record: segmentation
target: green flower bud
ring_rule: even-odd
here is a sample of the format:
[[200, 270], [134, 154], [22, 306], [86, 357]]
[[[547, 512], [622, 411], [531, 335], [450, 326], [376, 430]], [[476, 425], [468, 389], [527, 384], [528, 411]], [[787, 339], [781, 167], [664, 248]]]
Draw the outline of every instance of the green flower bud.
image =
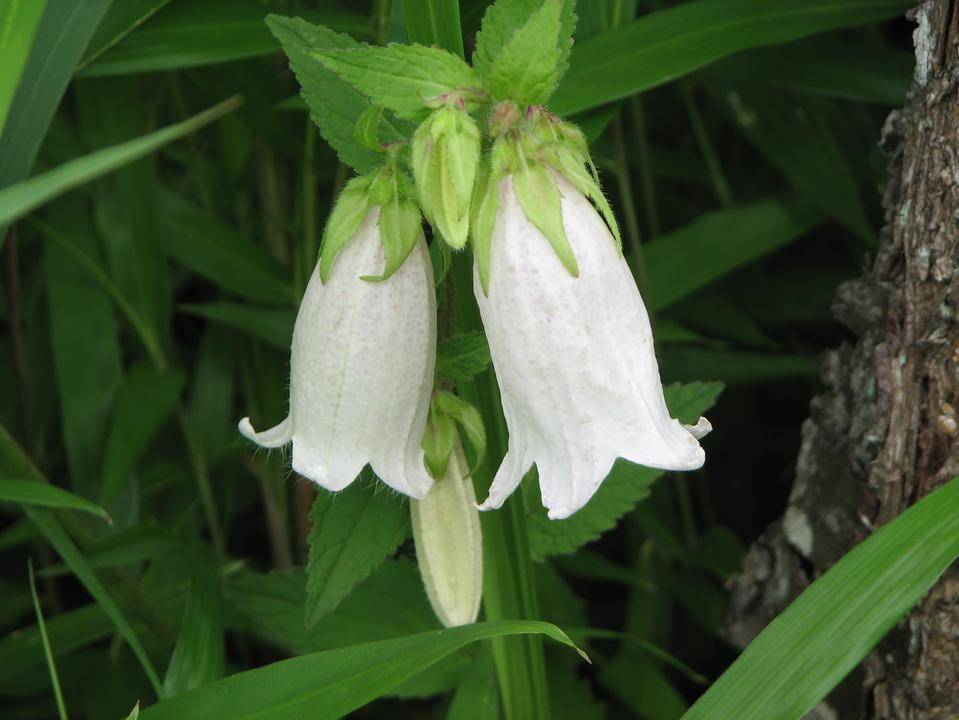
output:
[[425, 215], [447, 244], [456, 249], [462, 248], [468, 239], [470, 204], [480, 158], [480, 134], [475, 121], [454, 97], [450, 102], [436, 109], [414, 134], [411, 159], [417, 194]]
[[428, 598], [438, 618], [445, 627], [452, 627], [476, 621], [482, 596], [483, 562], [482, 555], [482, 539], [476, 500], [465, 457], [458, 435], [453, 429], [453, 444], [444, 476], [437, 481], [424, 499], [411, 501], [411, 518], [418, 565]]

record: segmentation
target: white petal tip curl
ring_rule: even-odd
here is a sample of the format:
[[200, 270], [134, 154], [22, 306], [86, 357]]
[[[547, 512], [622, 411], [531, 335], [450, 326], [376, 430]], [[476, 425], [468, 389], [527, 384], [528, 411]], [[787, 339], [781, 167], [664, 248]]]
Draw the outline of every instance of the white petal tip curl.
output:
[[499, 509], [503, 503], [503, 499], [496, 500], [491, 496], [482, 503], [475, 505], [479, 511], [486, 511]]
[[578, 508], [552, 508], [548, 510], [547, 516], [551, 520], [562, 520], [571, 516]]
[[278, 448], [288, 443], [292, 438], [292, 425], [289, 416], [280, 423], [271, 429], [261, 432], [256, 432], [251, 423], [249, 417], [245, 417], [240, 420], [238, 424], [238, 430], [244, 437], [264, 448]]
[[694, 438], [698, 440], [704, 437], [712, 431], [712, 424], [704, 417], [700, 417], [698, 421], [695, 425], [682, 425]]

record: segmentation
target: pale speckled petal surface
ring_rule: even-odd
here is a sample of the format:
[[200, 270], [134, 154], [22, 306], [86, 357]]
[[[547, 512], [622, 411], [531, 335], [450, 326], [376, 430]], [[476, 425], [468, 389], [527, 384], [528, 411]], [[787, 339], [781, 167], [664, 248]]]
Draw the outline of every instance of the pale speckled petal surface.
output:
[[[500, 181], [500, 205], [491, 241], [489, 295], [483, 293], [478, 274], [474, 272], [474, 291], [478, 301], [501, 391], [509, 435], [509, 450], [480, 509], [499, 508], [534, 462], [537, 466], [542, 500], [553, 520], [567, 517], [585, 505], [609, 472], [617, 457], [659, 469], [688, 470], [699, 468], [706, 457], [694, 434], [668, 414], [656, 361], [648, 315], [627, 264], [618, 251], [606, 225], [588, 200], [563, 179], [558, 177], [564, 227], [580, 268], [578, 279], [566, 272], [546, 238], [527, 220], [514, 193], [511, 176]], [[697, 434], [709, 425], [703, 421], [695, 427]]]
[[299, 474], [334, 492], [348, 486], [367, 463], [388, 486], [415, 499], [424, 497], [433, 483], [426, 470], [420, 445], [429, 406], [435, 358], [436, 314], [432, 270], [424, 238], [420, 237], [410, 255], [396, 273], [384, 282], [368, 282], [359, 277], [381, 275], [385, 262], [377, 225], [378, 207], [369, 212], [354, 237], [339, 254], [325, 285], [315, 269], [303, 298], [294, 328], [291, 359], [290, 416], [276, 428], [257, 435], [245, 417], [239, 427], [245, 437], [272, 448], [292, 439], [292, 465]]

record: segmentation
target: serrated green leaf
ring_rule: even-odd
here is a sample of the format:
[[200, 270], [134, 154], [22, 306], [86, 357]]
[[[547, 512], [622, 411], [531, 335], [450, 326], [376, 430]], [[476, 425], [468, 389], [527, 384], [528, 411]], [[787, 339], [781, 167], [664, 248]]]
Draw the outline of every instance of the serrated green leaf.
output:
[[0, 502], [5, 502], [61, 509], [70, 509], [85, 512], [99, 516], [105, 520], [110, 521], [110, 516], [104, 508], [80, 496], [56, 486], [29, 480], [5, 478], [0, 478]]
[[383, 114], [383, 106], [375, 104], [365, 110], [357, 121], [354, 130], [354, 137], [359, 144], [367, 149], [377, 152], [382, 152], [382, 148], [379, 140], [378, 127]]
[[470, 67], [460, 58], [442, 49], [417, 45], [392, 44], [385, 47], [358, 47], [346, 50], [318, 50], [310, 52], [312, 56], [374, 102], [381, 103], [402, 117], [412, 120], [420, 119], [429, 111], [426, 103], [459, 88], [478, 86], [478, 80]]
[[275, 720], [299, 719], [307, 715], [318, 717], [340, 717], [382, 695], [468, 644], [479, 640], [513, 634], [543, 634], [569, 647], [575, 647], [563, 631], [550, 624], [537, 621], [500, 621], [482, 623], [338, 649], [277, 662], [267, 666], [235, 675], [205, 688], [152, 706], [142, 712], [143, 720], [190, 720], [220, 715], [236, 720], [247, 720], [268, 715]]
[[313, 526], [309, 536], [309, 553], [306, 613], [306, 624], [311, 627], [336, 607], [358, 582], [364, 580], [409, 534], [409, 514], [407, 505], [402, 498], [387, 492], [373, 481], [372, 473], [367, 470], [345, 490], [335, 494], [323, 491], [318, 494], [310, 515]]
[[326, 283], [329, 279], [335, 259], [344, 246], [354, 237], [367, 213], [370, 205], [369, 189], [371, 180], [364, 175], [350, 181], [335, 202], [324, 231], [319, 261], [319, 271], [321, 280]]
[[415, 203], [396, 194], [390, 202], [381, 207], [378, 222], [380, 240], [384, 248], [385, 260], [384, 270], [382, 276], [363, 276], [364, 281], [382, 281], [388, 279], [399, 268], [409, 255], [422, 233], [422, 220], [419, 209]]
[[532, 164], [520, 168], [512, 177], [516, 195], [527, 219], [546, 237], [561, 263], [573, 277], [578, 277], [579, 271], [577, 261], [567, 238], [563, 222], [560, 194], [550, 170], [538, 164]]
[[[489, 6], [483, 18], [481, 30], [476, 37], [476, 47], [473, 57], [473, 64], [481, 77], [489, 78], [493, 67], [497, 58], [516, 33], [543, 4], [543, 0], [498, 0]], [[572, 44], [572, 35], [575, 24], [575, 17], [573, 10], [576, 0], [564, 0], [560, 31], [558, 35], [558, 49], [561, 60], [560, 76], [563, 73]]]
[[477, 375], [485, 371], [491, 364], [491, 357], [486, 337], [481, 331], [453, 336], [442, 340], [437, 344], [436, 372], [437, 376], [457, 382], [469, 382]]
[[[558, 554], [571, 553], [615, 526], [620, 517], [648, 495], [653, 483], [664, 471], [647, 468], [618, 459], [609, 475], [586, 506], [569, 518], [562, 520], [549, 520], [543, 507], [529, 507], [529, 532], [531, 553], [538, 559]], [[669, 386], [665, 390], [666, 401], [672, 415], [684, 423], [693, 423], [712, 406], [724, 386], [719, 382], [695, 382], [684, 385]]]
[[562, 69], [562, 55], [560, 45], [560, 35], [562, 23], [563, 0], [544, 0], [543, 4], [508, 41], [497, 56], [490, 70], [488, 81], [492, 97], [499, 99], [509, 99], [524, 104], [541, 104], [546, 102], [558, 83]]
[[[358, 144], [354, 136], [355, 123], [371, 105], [370, 101], [345, 81], [329, 70], [309, 53], [322, 50], [359, 48], [363, 46], [348, 35], [337, 33], [324, 26], [313, 25], [303, 19], [270, 15], [265, 22], [279, 41], [301, 86], [301, 93], [322, 136], [334, 149], [342, 161], [361, 173], [370, 172], [383, 164], [382, 156]], [[402, 134], [384, 118], [380, 124], [383, 142], [401, 140]]]

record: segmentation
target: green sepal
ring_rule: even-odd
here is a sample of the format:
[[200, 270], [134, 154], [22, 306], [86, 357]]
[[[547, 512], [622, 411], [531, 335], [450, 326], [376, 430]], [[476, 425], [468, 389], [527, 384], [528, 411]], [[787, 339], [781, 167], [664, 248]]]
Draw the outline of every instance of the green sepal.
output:
[[[591, 172], [587, 171], [582, 157], [564, 148], [559, 150], [556, 154], [557, 163], [555, 169], [573, 185], [578, 191], [591, 200], [604, 219], [611, 232], [618, 250], [622, 254], [622, 242], [619, 226], [614, 214], [601, 188], [595, 169]], [[587, 155], [586, 159], [592, 169], [592, 164]]]
[[369, 191], [372, 181], [370, 174], [351, 179], [335, 202], [323, 233], [319, 262], [320, 279], [325, 284], [328, 280], [336, 257], [343, 248], [356, 234], [371, 204]]
[[445, 476], [450, 457], [455, 445], [457, 434], [456, 427], [451, 417], [437, 407], [434, 397], [430, 407], [425, 430], [421, 444], [424, 454], [424, 460], [427, 468], [432, 477], [437, 480], [442, 480]]
[[464, 431], [476, 454], [474, 466], [470, 469], [471, 474], [482, 461], [486, 451], [486, 435], [482, 416], [477, 408], [468, 402], [450, 392], [440, 391], [435, 394], [434, 403], [437, 409], [454, 420]]
[[381, 241], [386, 259], [382, 276], [360, 276], [364, 280], [374, 282], [386, 281], [399, 268], [409, 255], [416, 243], [422, 231], [422, 221], [418, 206], [404, 194], [397, 192], [388, 202], [381, 206], [378, 223]]
[[493, 171], [488, 162], [483, 162], [479, 168], [474, 188], [471, 217], [471, 229], [473, 254], [484, 295], [488, 295], [489, 287], [492, 235], [499, 206], [499, 183], [501, 175]]
[[432, 201], [430, 187], [435, 175], [436, 155], [432, 152], [435, 141], [432, 136], [431, 124], [428, 120], [418, 126], [413, 136], [411, 148], [411, 165], [417, 197], [423, 213], [429, 222], [433, 224]]
[[563, 265], [574, 278], [579, 276], [578, 264], [565, 232], [562, 215], [561, 196], [550, 170], [542, 165], [526, 163], [513, 174], [514, 189], [520, 204], [527, 218], [547, 239]]
[[479, 131], [474, 119], [464, 111], [456, 110], [452, 130], [449, 134], [445, 150], [446, 170], [455, 193], [460, 216], [468, 215], [470, 201], [480, 158], [481, 142]]
[[383, 106], [375, 104], [365, 110], [357, 121], [354, 127], [354, 136], [357, 142], [362, 146], [375, 152], [385, 152], [380, 142], [378, 132], [378, 126], [384, 110]]

